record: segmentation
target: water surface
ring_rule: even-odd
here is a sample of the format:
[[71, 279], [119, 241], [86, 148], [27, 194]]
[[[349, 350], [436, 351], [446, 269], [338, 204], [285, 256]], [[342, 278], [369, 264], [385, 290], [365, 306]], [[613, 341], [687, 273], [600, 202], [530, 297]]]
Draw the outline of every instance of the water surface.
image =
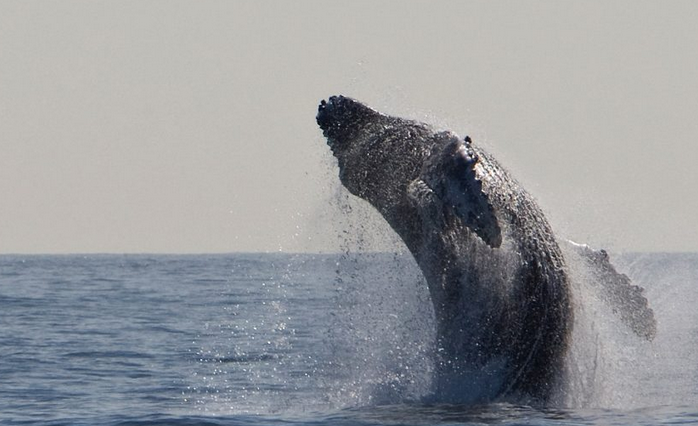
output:
[[[239, 424], [394, 425], [469, 424], [652, 424], [698, 423], [698, 289], [698, 254], [631, 254], [617, 259], [618, 266], [644, 287], [658, 317], [658, 335], [653, 343], [638, 342], [589, 300], [583, 330], [594, 330], [577, 338], [581, 388], [572, 387], [564, 405], [544, 410], [510, 404], [471, 406], [441, 404], [430, 393], [433, 317], [426, 288], [409, 256], [396, 254], [305, 255], [270, 254], [178, 255], [0, 256], [0, 420], [2, 424], [220, 425]], [[593, 352], [594, 363], [585, 355]]]

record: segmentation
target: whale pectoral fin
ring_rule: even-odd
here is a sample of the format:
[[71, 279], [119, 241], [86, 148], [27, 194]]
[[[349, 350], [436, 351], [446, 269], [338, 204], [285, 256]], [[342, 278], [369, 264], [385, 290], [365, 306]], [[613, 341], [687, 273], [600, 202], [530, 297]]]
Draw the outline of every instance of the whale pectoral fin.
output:
[[467, 228], [482, 239], [486, 244], [493, 248], [499, 247], [502, 242], [502, 235], [496, 212], [486, 192], [476, 170], [479, 160], [478, 156], [471, 147], [469, 138], [462, 140], [450, 132], [443, 132], [436, 135], [437, 140], [436, 147], [423, 167], [419, 178], [409, 184], [407, 192], [411, 202], [415, 203], [423, 217], [434, 224], [448, 216], [458, 219]]
[[612, 309], [629, 328], [637, 335], [648, 340], [652, 340], [656, 333], [656, 322], [653, 311], [649, 306], [647, 298], [643, 294], [643, 290], [640, 286], [634, 285], [628, 276], [618, 272], [610, 261], [607, 252], [603, 250], [595, 250], [586, 245], [579, 244], [569, 241], [570, 245], [582, 258], [591, 274], [595, 284], [599, 285], [602, 293], [608, 301]]
[[488, 194], [484, 191], [482, 182], [477, 175], [476, 168], [479, 158], [469, 145], [469, 137], [464, 141], [457, 139], [449, 144], [445, 149], [441, 159], [444, 163], [441, 168], [444, 172], [443, 185], [440, 197], [457, 217], [486, 243], [493, 248], [500, 247], [502, 240], [501, 229], [499, 225], [496, 212], [490, 201]]

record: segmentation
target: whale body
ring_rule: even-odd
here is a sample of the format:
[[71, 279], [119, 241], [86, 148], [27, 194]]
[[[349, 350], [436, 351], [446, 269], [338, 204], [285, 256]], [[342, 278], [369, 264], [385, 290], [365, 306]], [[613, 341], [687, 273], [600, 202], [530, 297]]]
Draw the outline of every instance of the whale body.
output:
[[[436, 318], [437, 336], [434, 380], [435, 394], [458, 395], [457, 401], [479, 402], [507, 400], [546, 404], [559, 386], [573, 323], [572, 292], [564, 256], [548, 222], [536, 202], [493, 157], [467, 137], [463, 138], [450, 131], [437, 131], [427, 124], [382, 114], [356, 100], [343, 96], [334, 96], [320, 103], [316, 119], [338, 163], [340, 181], [353, 194], [367, 201], [377, 209], [409, 249], [426, 279]], [[654, 319], [639, 288], [633, 286], [611, 266], [605, 254], [580, 246], [580, 254], [614, 278], [620, 301], [627, 292], [635, 297], [625, 311], [640, 307], [646, 322], [637, 326], [635, 332], [649, 338], [654, 334]]]

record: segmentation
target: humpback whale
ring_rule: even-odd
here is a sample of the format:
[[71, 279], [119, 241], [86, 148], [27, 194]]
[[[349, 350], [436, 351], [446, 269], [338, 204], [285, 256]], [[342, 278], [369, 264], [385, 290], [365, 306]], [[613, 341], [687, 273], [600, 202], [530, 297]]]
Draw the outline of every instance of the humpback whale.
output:
[[[316, 119], [338, 164], [340, 181], [352, 194], [369, 202], [403, 240], [425, 277], [435, 312], [437, 333], [434, 392], [442, 395], [457, 394], [472, 402], [508, 400], [545, 404], [559, 387], [573, 324], [573, 298], [566, 260], [549, 224], [536, 202], [492, 156], [467, 137], [461, 137], [450, 131], [439, 131], [424, 123], [383, 114], [349, 97], [334, 96], [320, 102]], [[599, 270], [598, 276], [611, 283], [609, 293], [617, 296], [621, 316], [637, 334], [650, 339], [654, 334], [654, 318], [640, 289], [612, 267], [606, 254], [578, 244], [577, 251]]]

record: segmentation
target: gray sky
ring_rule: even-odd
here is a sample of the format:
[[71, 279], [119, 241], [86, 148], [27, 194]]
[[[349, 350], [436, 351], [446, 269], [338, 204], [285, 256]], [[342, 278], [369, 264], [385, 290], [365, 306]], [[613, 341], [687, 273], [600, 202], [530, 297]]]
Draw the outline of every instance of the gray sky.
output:
[[539, 201], [559, 231], [570, 238], [618, 250], [698, 250], [698, 1], [489, 2], [257, 1], [235, 2], [121, 1], [68, 1], [56, 2], [0, 1], [0, 253], [97, 252], [196, 252], [337, 250], [342, 228], [330, 224], [338, 212], [336, 171], [314, 119], [318, 100], [333, 94], [351, 95], [387, 113], [419, 119], [469, 135], [495, 153]]

